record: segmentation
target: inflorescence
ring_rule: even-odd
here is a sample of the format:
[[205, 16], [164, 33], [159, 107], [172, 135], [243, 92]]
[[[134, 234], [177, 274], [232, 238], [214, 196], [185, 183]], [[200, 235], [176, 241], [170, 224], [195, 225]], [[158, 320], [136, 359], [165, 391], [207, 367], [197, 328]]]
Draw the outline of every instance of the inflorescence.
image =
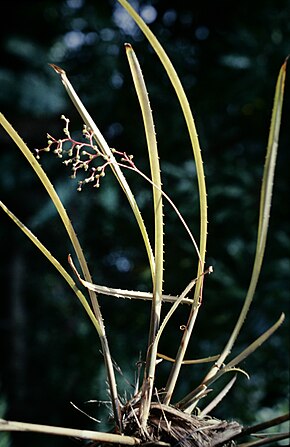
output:
[[[89, 174], [84, 180], [79, 181], [77, 190], [81, 191], [83, 185], [94, 181], [94, 187], [98, 188], [100, 185], [100, 179], [105, 176], [106, 168], [110, 165], [118, 165], [135, 170], [136, 168], [132, 160], [134, 156], [128, 155], [124, 152], [120, 152], [115, 149], [111, 149], [112, 155], [109, 156], [101, 151], [97, 144], [95, 144], [93, 131], [88, 126], [84, 125], [82, 133], [86, 141], [84, 142], [77, 141], [71, 137], [69, 129], [69, 119], [62, 115], [61, 117], [65, 122], [65, 127], [62, 129], [66, 137], [62, 139], [57, 139], [48, 134], [47, 133], [48, 145], [44, 148], [40, 149], [36, 149], [36, 158], [40, 160], [40, 153], [53, 151], [54, 154], [56, 154], [58, 158], [69, 157], [62, 162], [67, 166], [71, 165], [72, 169], [72, 173], [71, 178], [75, 179], [79, 171], [83, 170]], [[95, 166], [91, 163], [97, 160], [101, 160], [101, 164]], [[117, 161], [114, 155], [118, 155], [120, 157], [120, 162]]]

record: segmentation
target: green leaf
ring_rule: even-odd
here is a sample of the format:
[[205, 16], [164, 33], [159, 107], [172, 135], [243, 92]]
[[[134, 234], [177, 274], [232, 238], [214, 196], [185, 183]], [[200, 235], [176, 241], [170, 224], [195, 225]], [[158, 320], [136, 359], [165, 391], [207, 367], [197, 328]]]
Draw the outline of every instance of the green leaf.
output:
[[190, 408], [190, 413], [193, 408], [198, 404], [199, 396], [200, 392], [206, 390], [209, 386], [226, 373], [233, 371], [238, 371], [242, 372], [247, 375], [244, 371], [236, 367], [236, 366], [246, 358], [265, 342], [280, 326], [283, 322], [285, 318], [284, 312], [280, 317], [274, 325], [273, 325], [252, 343], [237, 356], [233, 359], [227, 364], [218, 369], [216, 366], [218, 362], [215, 363], [215, 367], [211, 370], [215, 370], [215, 374], [210, 376], [208, 374], [200, 385], [186, 396], [178, 403], [178, 407], [187, 412]]
[[256, 250], [252, 274], [248, 290], [240, 315], [231, 335], [220, 357], [216, 364], [208, 374], [206, 378], [213, 377], [231, 351], [234, 344], [238, 336], [246, 317], [253, 299], [261, 269], [265, 250], [268, 229], [269, 225], [270, 211], [272, 195], [274, 176], [276, 162], [280, 127], [283, 101], [287, 59], [286, 59], [281, 68], [278, 77], [276, 85], [268, 143], [267, 147], [266, 158], [263, 175], [261, 192], [258, 231]]
[[199, 259], [197, 275], [199, 279], [196, 284], [193, 302], [193, 308], [190, 314], [187, 325], [187, 329], [182, 340], [165, 391], [164, 403], [168, 405], [170, 401], [182, 363], [191, 335], [196, 319], [199, 307], [202, 291], [203, 278], [202, 274], [204, 270], [207, 236], [207, 199], [206, 188], [202, 158], [196, 129], [190, 106], [183, 88], [175, 69], [166, 53], [156, 37], [142, 19], [126, 0], [117, 0], [127, 11], [147, 38], [164, 67], [176, 93], [186, 122], [191, 142], [196, 166], [199, 194], [200, 216], [200, 238], [199, 251], [200, 255]]
[[86, 299], [82, 293], [77, 287], [75, 282], [72, 278], [64, 268], [59, 262], [51, 253], [29, 229], [10, 211], [2, 201], [0, 201], [0, 206], [3, 210], [23, 232], [33, 243], [44, 255], [58, 271], [63, 277], [68, 284], [72, 289], [80, 301], [83, 306], [96, 329], [100, 337], [102, 337], [102, 330], [99, 324]]
[[65, 71], [61, 68], [53, 64], [49, 64], [60, 76], [63, 84], [71, 100], [87, 127], [93, 131], [93, 136], [98, 146], [105, 156], [111, 161], [110, 166], [126, 196], [134, 214], [143, 238], [151, 270], [152, 278], [154, 278], [154, 271], [155, 273], [154, 263], [155, 263], [148, 235], [141, 213], [133, 194], [121, 169], [118, 164], [110, 147], [97, 126], [74, 89], [67, 76]]
[[[59, 214], [71, 241], [75, 251], [85, 278], [88, 282], [92, 282], [92, 280], [82, 249], [71, 222], [64, 207], [51, 182], [38, 162], [26, 145], [14, 129], [6, 119], [3, 114], [0, 113], [0, 122], [3, 127], [16, 144], [32, 167], [49, 195]], [[97, 327], [105, 363], [111, 395], [113, 409], [116, 422], [121, 429], [121, 420], [117, 387], [114, 370], [104, 326], [102, 315], [95, 292], [90, 290], [89, 293], [96, 318], [98, 324]]]

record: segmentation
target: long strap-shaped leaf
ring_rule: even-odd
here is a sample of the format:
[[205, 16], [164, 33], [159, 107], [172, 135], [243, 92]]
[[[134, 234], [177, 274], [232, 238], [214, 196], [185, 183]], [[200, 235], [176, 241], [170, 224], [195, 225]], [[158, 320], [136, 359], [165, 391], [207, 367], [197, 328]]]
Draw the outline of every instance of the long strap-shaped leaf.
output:
[[63, 84], [69, 96], [84, 122], [93, 132], [93, 136], [98, 146], [105, 156], [111, 161], [110, 166], [115, 175], [118, 180], [120, 185], [125, 193], [136, 219], [143, 238], [151, 270], [152, 279], [154, 282], [155, 262], [145, 225], [138, 206], [125, 177], [115, 158], [111, 149], [97, 126], [74, 89], [67, 76], [64, 70], [54, 64], [50, 64], [55, 71], [60, 75]]
[[278, 77], [276, 85], [272, 115], [264, 170], [261, 191], [260, 207], [258, 233], [255, 258], [251, 279], [245, 301], [238, 320], [230, 337], [219, 359], [214, 367], [209, 372], [205, 379], [206, 380], [210, 377], [214, 376], [224, 362], [224, 361], [231, 351], [247, 315], [249, 309], [255, 292], [260, 273], [265, 250], [270, 213], [274, 176], [277, 153], [280, 128], [286, 71], [287, 58], [281, 68]]
[[[2, 113], [0, 113], [0, 122], [3, 127], [16, 144], [31, 166], [44, 186], [54, 205], [57, 210], [70, 239], [75, 251], [84, 275], [87, 281], [91, 281], [91, 276], [81, 247], [71, 222], [63, 205], [58, 195], [49, 179], [43, 169], [22, 139], [11, 125], [6, 119]], [[91, 295], [92, 305], [97, 316], [100, 311], [94, 291]], [[101, 316], [99, 313], [100, 321], [102, 320]]]
[[221, 375], [221, 368], [226, 358], [230, 353], [244, 322], [252, 301], [258, 280], [262, 264], [265, 249], [271, 202], [273, 185], [274, 171], [276, 161], [281, 118], [286, 70], [287, 58], [280, 70], [276, 85], [269, 137], [261, 191], [260, 209], [258, 233], [256, 251], [252, 275], [249, 287], [242, 310], [232, 333], [225, 347], [220, 356], [203, 380], [199, 387], [190, 393], [178, 403], [184, 409], [193, 408], [198, 402], [197, 396], [200, 389], [204, 389]]
[[238, 371], [242, 372], [248, 376], [245, 372], [237, 368], [237, 365], [240, 363], [251, 354], [265, 342], [280, 326], [283, 322], [285, 318], [284, 312], [280, 317], [274, 325], [273, 325], [246, 348], [239, 354], [234, 358], [227, 364], [221, 367], [215, 374], [216, 375], [209, 376], [194, 390], [190, 393], [177, 404], [178, 407], [186, 412], [191, 413], [195, 407], [199, 399], [200, 392], [204, 393], [207, 392], [208, 387], [223, 375], [228, 372], [234, 371]]
[[52, 254], [28, 228], [10, 211], [2, 201], [0, 201], [0, 206], [3, 210], [12, 220], [35, 245], [51, 263], [58, 271], [63, 277], [68, 284], [72, 289], [83, 306], [96, 329], [100, 337], [102, 337], [102, 330], [84, 295], [82, 293], [77, 287], [75, 282], [69, 274]]
[[175, 69], [168, 56], [156, 37], [142, 19], [128, 2], [127, 0], [117, 0], [127, 11], [134, 20], [146, 37], [163, 65], [172, 84], [181, 106], [187, 126], [193, 150], [196, 166], [200, 200], [200, 248], [201, 262], [199, 265], [199, 270], [196, 276], [201, 278], [197, 285], [195, 295], [195, 302], [198, 303], [199, 299], [200, 289], [203, 279], [201, 275], [204, 265], [207, 235], [207, 200], [206, 189], [203, 165], [197, 133], [191, 110], [185, 92]]
[[153, 286], [153, 296], [151, 309], [150, 328], [149, 333], [147, 355], [140, 407], [140, 419], [141, 427], [145, 430], [146, 428], [152, 396], [155, 373], [157, 352], [157, 343], [154, 343], [157, 331], [159, 330], [162, 300], [163, 278], [163, 209], [161, 188], [162, 188], [159, 160], [158, 153], [154, 122], [146, 86], [138, 60], [135, 53], [130, 44], [125, 44], [126, 52], [135, 88], [138, 98], [142, 114], [149, 156], [151, 175], [153, 186], [154, 228], [155, 246], [154, 252], [155, 268]]
[[[75, 251], [85, 278], [88, 282], [93, 282], [84, 256], [82, 249], [71, 222], [63, 205], [59, 197], [49, 179], [41, 166], [20, 137], [11, 125], [6, 119], [2, 113], [0, 113], [0, 123], [16, 144], [32, 167], [45, 188], [58, 212], [71, 241]], [[120, 429], [121, 429], [121, 420], [118, 395], [114, 369], [106, 335], [101, 312], [95, 292], [90, 290], [89, 293], [94, 311], [99, 327], [99, 333], [108, 379], [111, 395], [113, 411], [115, 417]]]
[[199, 249], [201, 260], [198, 265], [198, 270], [197, 275], [200, 279], [197, 283], [195, 289], [193, 307], [190, 313], [186, 330], [184, 333], [171, 373], [166, 386], [164, 401], [165, 404], [169, 404], [179, 373], [182, 363], [192, 332], [196, 319], [198, 313], [200, 296], [202, 292], [203, 278], [202, 274], [204, 266], [207, 236], [207, 204], [206, 189], [203, 166], [200, 148], [194, 121], [186, 95], [175, 69], [166, 53], [156, 37], [130, 4], [125, 0], [118, 0], [121, 5], [126, 9], [147, 38], [163, 65], [174, 88], [178, 98], [184, 115], [188, 130], [193, 150], [196, 167], [199, 192], [200, 214], [200, 245]]
[[[88, 289], [94, 291], [99, 294], [109, 295], [118, 298], [124, 298], [142, 300], [147, 300], [152, 301], [153, 297], [153, 292], [148, 292], [129, 290], [120, 289], [114, 288], [98, 285], [93, 284], [86, 281], [81, 278], [70, 256], [69, 257], [69, 262], [72, 268], [82, 285]], [[192, 304], [192, 299], [185, 297], [181, 297], [170, 295], [166, 295], [162, 294], [162, 301], [170, 303], [176, 303], [178, 300], [178, 304]]]
[[[140, 445], [142, 440], [133, 436], [129, 436], [112, 433], [106, 433], [90, 430], [84, 430], [72, 428], [26, 423], [15, 421], [8, 421], [0, 418], [0, 432], [5, 431], [10, 432], [14, 431], [21, 432], [30, 432], [39, 433], [57, 436], [64, 436], [89, 442], [91, 444], [92, 442], [102, 444], [108, 443], [108, 445], [114, 444], [126, 446], [131, 446]], [[162, 443], [162, 447], [170, 447], [170, 444]]]

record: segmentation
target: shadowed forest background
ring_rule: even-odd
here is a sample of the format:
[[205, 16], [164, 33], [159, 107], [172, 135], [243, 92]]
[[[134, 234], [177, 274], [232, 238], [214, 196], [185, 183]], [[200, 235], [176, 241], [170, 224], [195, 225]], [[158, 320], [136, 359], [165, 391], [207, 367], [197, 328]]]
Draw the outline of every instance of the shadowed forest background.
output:
[[[207, 266], [213, 265], [214, 273], [206, 278], [203, 303], [186, 358], [199, 358], [219, 353], [224, 346], [238, 316], [250, 279], [257, 233], [260, 188], [276, 80], [280, 67], [290, 51], [290, 0], [231, 2], [224, 0], [218, 2], [140, 1], [131, 2], [157, 36], [177, 70], [193, 111], [201, 145], [207, 184], [209, 215]], [[0, 31], [0, 110], [32, 150], [47, 146], [46, 133], [63, 138], [61, 114], [70, 119], [70, 129], [75, 138], [81, 138], [82, 124], [58, 77], [48, 64], [53, 63], [63, 68], [111, 147], [133, 154], [136, 165], [145, 173], [149, 172], [143, 124], [124, 49], [124, 42], [130, 42], [140, 61], [148, 89], [156, 126], [164, 190], [175, 202], [198, 240], [199, 218], [196, 176], [190, 143], [181, 109], [161, 64], [141, 33], [116, 1], [62, 0], [10, 2], [6, 4]], [[30, 422], [98, 430], [106, 429], [108, 411], [106, 407], [107, 390], [97, 334], [75, 296], [48, 262], [2, 212], [0, 216], [1, 283], [0, 320], [0, 417]], [[289, 273], [290, 269], [289, 200], [289, 150], [290, 84], [287, 80], [269, 232], [264, 263], [254, 302], [234, 350], [236, 354], [276, 321], [283, 310], [287, 314], [284, 324], [265, 344], [240, 366], [250, 374], [250, 381], [240, 374], [234, 388], [212, 415], [219, 418], [234, 419], [248, 425], [289, 410]], [[77, 181], [70, 179], [70, 170], [52, 154], [43, 154], [40, 161], [60, 195], [75, 227], [96, 284], [136, 290], [151, 290], [149, 265], [138, 229], [125, 197], [111, 172], [102, 180], [100, 190], [88, 185], [77, 193]], [[0, 199], [30, 228], [65, 267], [71, 247], [61, 223], [42, 186], [16, 146], [1, 128], [0, 133]], [[121, 395], [130, 394], [136, 378], [138, 358], [145, 358], [150, 310], [150, 303], [119, 300], [102, 296], [100, 301], [113, 357], [121, 372], [117, 375]], [[165, 293], [179, 294], [196, 274], [197, 259], [187, 234], [171, 208], [165, 202]], [[174, 358], [181, 336], [180, 326], [186, 322], [188, 309], [183, 305], [171, 321], [159, 346], [162, 353]], [[127, 172], [126, 175], [152, 235], [151, 187], [133, 172]], [[176, 399], [194, 388], [209, 367], [185, 365], [177, 389]], [[0, 446], [49, 445], [53, 441], [47, 436], [20, 434], [0, 439]], [[163, 361], [158, 367], [157, 386], [162, 388], [170, 369]], [[102, 422], [97, 424], [75, 409], [71, 402]], [[74, 445], [76, 441], [54, 438], [54, 446]]]

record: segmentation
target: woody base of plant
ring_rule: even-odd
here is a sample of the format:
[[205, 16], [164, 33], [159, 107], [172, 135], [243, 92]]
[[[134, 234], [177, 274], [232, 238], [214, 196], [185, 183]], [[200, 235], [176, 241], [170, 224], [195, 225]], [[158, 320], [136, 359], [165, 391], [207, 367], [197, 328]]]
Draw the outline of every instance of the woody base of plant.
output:
[[231, 422], [223, 421], [207, 416], [201, 417], [188, 414], [176, 408], [162, 404], [159, 402], [152, 402], [151, 404], [146, 433], [142, 429], [139, 422], [139, 405], [131, 406], [130, 402], [124, 408], [123, 423], [124, 434], [142, 439], [143, 442], [148, 442], [153, 444], [163, 442], [171, 446], [190, 447], [213, 447], [218, 445], [225, 446], [237, 435], [242, 432], [242, 426], [236, 422]]

